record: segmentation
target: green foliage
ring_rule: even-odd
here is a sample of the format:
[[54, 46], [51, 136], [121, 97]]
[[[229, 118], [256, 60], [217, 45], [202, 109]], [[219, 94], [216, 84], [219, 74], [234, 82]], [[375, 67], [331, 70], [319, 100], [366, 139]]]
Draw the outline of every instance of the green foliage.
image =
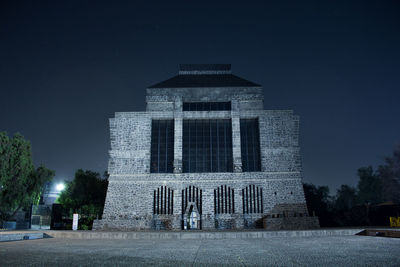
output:
[[102, 179], [99, 173], [80, 169], [76, 171], [74, 180], [67, 184], [65, 190], [62, 192], [57, 200], [58, 203], [62, 204], [64, 208], [68, 211], [70, 216], [74, 213], [78, 213], [84, 219], [90, 218], [92, 222], [95, 217], [101, 217], [103, 211], [108, 182], [106, 173]]
[[365, 205], [377, 204], [382, 201], [382, 185], [380, 177], [374, 173], [373, 168], [370, 166], [358, 169], [359, 182], [358, 183], [358, 201], [360, 205], [367, 204]]
[[358, 194], [357, 189], [351, 186], [347, 185], [341, 185], [336, 194], [333, 213], [334, 213], [334, 219], [335, 223], [339, 226], [351, 226], [358, 225], [362, 224], [365, 220], [365, 206], [357, 206], [358, 200]]
[[378, 174], [381, 179], [382, 185], [382, 195], [383, 201], [392, 201], [396, 203], [400, 203], [400, 146], [397, 146], [394, 151], [392, 157], [386, 157], [384, 165], [379, 166], [378, 170]]
[[31, 147], [30, 142], [25, 139], [22, 135], [16, 134], [11, 138], [4, 132], [0, 132], [0, 220], [6, 220], [11, 217], [20, 209], [29, 206], [30, 204], [38, 202], [43, 185], [46, 181], [50, 181], [55, 175], [54, 171], [49, 170], [42, 166], [36, 169], [34, 167], [31, 154]]
[[359, 181], [356, 188], [348, 185], [342, 185], [337, 191], [335, 198], [329, 197], [329, 189], [325, 186], [317, 186], [310, 184], [304, 184], [304, 189], [308, 210], [311, 212], [315, 211], [316, 215], [319, 216], [321, 226], [354, 226], [369, 225], [377, 222], [383, 224], [388, 220], [381, 220], [387, 218], [389, 213], [395, 216], [395, 206], [392, 210], [383, 208], [386, 206], [376, 205], [385, 201], [400, 204], [400, 145], [394, 149], [393, 156], [385, 158], [385, 164], [379, 166], [376, 173], [371, 166], [360, 168], [358, 170]]
[[357, 201], [357, 192], [355, 188], [351, 186], [347, 185], [341, 185], [340, 189], [337, 190], [335, 204], [335, 209], [341, 211], [345, 211], [349, 210], [356, 205]]
[[314, 211], [316, 212], [320, 210], [326, 209], [330, 205], [329, 188], [328, 186], [318, 186], [318, 187], [312, 184], [310, 184], [304, 183], [303, 186], [306, 200], [309, 207], [310, 212]]
[[315, 215], [319, 217], [320, 222], [321, 226], [332, 226], [333, 222], [332, 211], [333, 202], [333, 198], [329, 196], [329, 186], [317, 186], [310, 184], [304, 183], [303, 186], [304, 191], [308, 210], [311, 214], [315, 213]]

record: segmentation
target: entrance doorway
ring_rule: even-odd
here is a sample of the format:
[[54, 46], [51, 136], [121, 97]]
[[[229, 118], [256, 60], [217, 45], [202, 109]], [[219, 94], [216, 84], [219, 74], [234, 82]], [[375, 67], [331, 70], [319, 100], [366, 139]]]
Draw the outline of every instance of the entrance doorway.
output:
[[189, 222], [190, 229], [197, 229], [198, 227], [198, 214], [194, 211], [193, 211], [190, 213]]
[[201, 219], [201, 218], [196, 205], [195, 202], [189, 202], [186, 210], [184, 214], [183, 215], [183, 229], [186, 230], [196, 230], [200, 229]]

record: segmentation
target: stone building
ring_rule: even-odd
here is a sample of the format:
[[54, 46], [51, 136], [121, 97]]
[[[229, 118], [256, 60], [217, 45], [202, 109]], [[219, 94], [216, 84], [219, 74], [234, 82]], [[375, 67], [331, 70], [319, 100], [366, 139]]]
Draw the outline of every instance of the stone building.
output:
[[290, 110], [264, 110], [264, 99], [262, 86], [231, 74], [231, 64], [182, 64], [176, 76], [147, 88], [146, 112], [118, 112], [110, 120], [111, 144], [109, 167], [109, 185], [102, 219], [94, 222], [94, 229], [122, 229], [127, 230], [150, 229], [238, 229], [262, 226], [263, 220], [270, 229], [282, 227], [279, 218], [304, 218], [294, 224], [316, 224], [307, 222], [307, 211], [302, 184], [302, 171], [299, 144], [299, 117]]

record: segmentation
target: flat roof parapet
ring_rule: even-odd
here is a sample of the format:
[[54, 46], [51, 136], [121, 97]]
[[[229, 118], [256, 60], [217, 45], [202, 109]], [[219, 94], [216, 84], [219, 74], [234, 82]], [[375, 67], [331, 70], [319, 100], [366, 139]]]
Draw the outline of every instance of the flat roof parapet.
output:
[[179, 74], [171, 78], [148, 87], [149, 89], [156, 88], [212, 88], [235, 87], [261, 87], [260, 85], [249, 81], [234, 75], [231, 72], [231, 64], [179, 64]]
[[192, 75], [211, 74], [231, 74], [231, 64], [180, 64], [179, 67], [179, 75]]

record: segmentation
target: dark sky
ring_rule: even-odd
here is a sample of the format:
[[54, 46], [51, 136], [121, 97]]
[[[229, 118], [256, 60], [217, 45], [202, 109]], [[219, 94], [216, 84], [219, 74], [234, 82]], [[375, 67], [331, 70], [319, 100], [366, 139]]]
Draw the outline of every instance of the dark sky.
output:
[[381, 164], [384, 156], [391, 154], [395, 145], [400, 143], [400, 1], [293, 1], [226, 2], [186, 1], [181, 2], [163, 1], [158, 2], [144, 1], [2, 1], [0, 6], [0, 130], [13, 134], [20, 131], [32, 144], [35, 164], [44, 163], [47, 167], [56, 170], [56, 179], [71, 179], [76, 169], [81, 168], [104, 172], [107, 167], [109, 143], [108, 119], [117, 111], [141, 111], [145, 109], [145, 88], [177, 74], [179, 63], [231, 63], [234, 74], [264, 86], [266, 109], [293, 109], [301, 118], [300, 139], [304, 170], [304, 181], [322, 185], [329, 185], [333, 194], [342, 183], [355, 185], [358, 179], [356, 175], [358, 167]]

